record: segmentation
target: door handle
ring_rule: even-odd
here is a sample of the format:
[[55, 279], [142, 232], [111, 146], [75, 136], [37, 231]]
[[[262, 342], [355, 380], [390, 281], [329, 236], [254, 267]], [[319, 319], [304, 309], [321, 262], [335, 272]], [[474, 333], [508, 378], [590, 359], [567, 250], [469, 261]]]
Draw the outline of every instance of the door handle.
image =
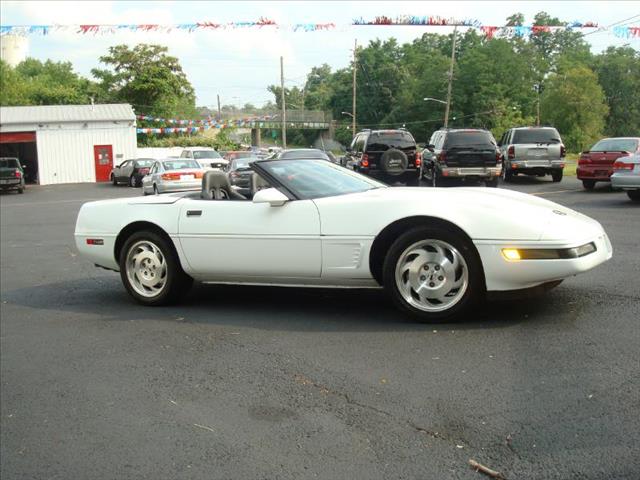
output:
[[201, 216], [202, 212], [201, 210], [187, 210], [186, 214], [188, 218], [189, 217], [196, 216]]

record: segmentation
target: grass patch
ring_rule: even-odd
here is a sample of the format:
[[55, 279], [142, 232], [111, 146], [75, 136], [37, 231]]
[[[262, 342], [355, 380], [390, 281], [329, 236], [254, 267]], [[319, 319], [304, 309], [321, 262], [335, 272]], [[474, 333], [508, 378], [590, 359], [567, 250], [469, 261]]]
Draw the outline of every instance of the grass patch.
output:
[[576, 172], [577, 162], [579, 157], [579, 153], [567, 153], [565, 158], [566, 162], [565, 161], [564, 175], [569, 176], [576, 176]]

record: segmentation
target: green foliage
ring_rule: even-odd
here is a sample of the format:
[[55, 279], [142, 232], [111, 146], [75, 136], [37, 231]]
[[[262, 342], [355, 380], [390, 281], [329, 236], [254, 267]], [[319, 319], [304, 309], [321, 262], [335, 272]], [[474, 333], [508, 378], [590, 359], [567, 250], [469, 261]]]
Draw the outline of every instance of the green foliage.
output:
[[606, 121], [605, 132], [611, 136], [637, 136], [640, 131], [640, 53], [629, 46], [617, 48], [611, 47], [601, 54], [595, 57], [594, 68], [605, 94], [610, 111]]
[[595, 73], [587, 67], [582, 65], [575, 65], [552, 75], [547, 82], [541, 101], [541, 115], [543, 122], [552, 124], [559, 130], [567, 147], [571, 151], [579, 151], [591, 145], [602, 135], [609, 108], [606, 103], [604, 93]]
[[195, 93], [177, 58], [167, 55], [168, 48], [159, 45], [139, 44], [132, 49], [125, 45], [118, 45], [109, 48], [109, 54], [99, 58], [109, 69], [93, 69], [92, 73], [100, 82], [100, 101], [123, 102], [132, 104], [137, 111], [156, 116], [195, 116]]
[[89, 103], [91, 95], [95, 90], [95, 86], [88, 80], [75, 73], [70, 62], [55, 62], [48, 60], [44, 63], [36, 59], [28, 58], [13, 69], [4, 62], [0, 63], [0, 105], [52, 105], [85, 104]]
[[183, 135], [176, 135], [161, 137], [150, 135], [138, 135], [138, 147], [186, 147], [191, 146], [210, 147], [222, 150], [234, 150], [239, 148], [239, 144], [230, 139], [230, 130], [225, 129], [220, 131], [216, 136], [211, 137], [207, 137], [199, 135], [195, 136]]

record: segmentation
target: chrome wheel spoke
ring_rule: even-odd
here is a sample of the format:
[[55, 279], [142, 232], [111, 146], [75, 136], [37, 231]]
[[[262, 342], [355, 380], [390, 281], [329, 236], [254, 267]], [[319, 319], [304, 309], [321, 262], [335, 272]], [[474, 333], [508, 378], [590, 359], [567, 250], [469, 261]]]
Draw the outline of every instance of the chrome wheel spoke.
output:
[[446, 310], [456, 304], [464, 295], [468, 286], [468, 269], [465, 259], [456, 248], [444, 241], [436, 239], [431, 239], [418, 242], [412, 245], [401, 254], [396, 265], [396, 285], [401, 295], [407, 303], [421, 310], [434, 312]]
[[159, 294], [165, 287], [167, 280], [167, 266], [165, 258], [159, 247], [150, 241], [146, 240], [141, 240], [132, 246], [129, 250], [126, 261], [126, 274], [132, 288], [139, 294], [146, 297], [153, 297]]

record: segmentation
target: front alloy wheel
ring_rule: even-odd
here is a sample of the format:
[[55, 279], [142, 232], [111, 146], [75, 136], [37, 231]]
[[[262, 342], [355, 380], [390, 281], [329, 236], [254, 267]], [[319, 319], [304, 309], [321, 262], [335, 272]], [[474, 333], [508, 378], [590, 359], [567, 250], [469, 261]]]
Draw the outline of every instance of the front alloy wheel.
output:
[[419, 227], [406, 232], [395, 241], [384, 261], [383, 272], [384, 285], [399, 309], [418, 317], [424, 321], [432, 322], [449, 320], [463, 312], [478, 300], [483, 291], [480, 261], [472, 244], [449, 230], [442, 228]]

